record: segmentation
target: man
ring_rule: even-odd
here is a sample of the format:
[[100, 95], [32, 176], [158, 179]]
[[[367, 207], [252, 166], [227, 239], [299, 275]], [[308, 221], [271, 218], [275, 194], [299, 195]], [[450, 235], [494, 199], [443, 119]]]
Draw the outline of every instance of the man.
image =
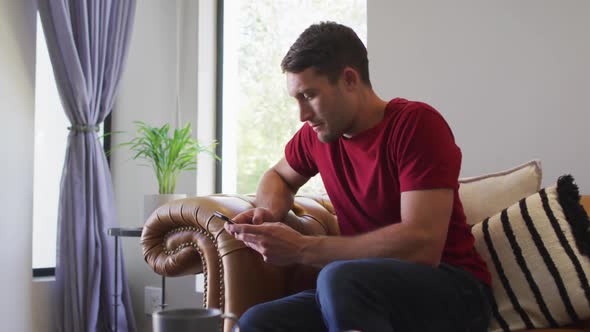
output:
[[[261, 254], [266, 262], [279, 265], [296, 263], [324, 266], [318, 276], [317, 288], [250, 308], [240, 319], [242, 331], [343, 331], [347, 330], [374, 331], [486, 331], [489, 317], [487, 293], [491, 278], [484, 263], [473, 247], [473, 241], [458, 195], [458, 178], [462, 156], [449, 127], [438, 112], [428, 105], [398, 98], [387, 102], [377, 97], [370, 84], [366, 49], [352, 29], [335, 23], [327, 22], [311, 26], [302, 33], [283, 59], [281, 66], [287, 77], [288, 92], [298, 103], [303, 126], [287, 144], [284, 158], [261, 177], [256, 198], [256, 208], [236, 216], [236, 225], [226, 224], [226, 230]], [[342, 237], [304, 236], [282, 223], [293, 202], [296, 191], [319, 171], [327, 192], [335, 208]]]

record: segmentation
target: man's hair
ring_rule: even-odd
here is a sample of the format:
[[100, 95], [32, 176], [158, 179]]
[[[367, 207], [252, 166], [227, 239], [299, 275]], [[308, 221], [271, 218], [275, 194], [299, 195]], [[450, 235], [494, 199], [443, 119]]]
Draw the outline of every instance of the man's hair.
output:
[[348, 66], [354, 68], [360, 73], [360, 77], [363, 82], [369, 86], [371, 86], [369, 75], [367, 52], [366, 48], [355, 32], [349, 27], [333, 22], [322, 22], [310, 26], [300, 35], [282, 60], [281, 65], [283, 72], [299, 73], [310, 67], [314, 68], [318, 74], [327, 76], [331, 83], [335, 83], [338, 79], [344, 68]]

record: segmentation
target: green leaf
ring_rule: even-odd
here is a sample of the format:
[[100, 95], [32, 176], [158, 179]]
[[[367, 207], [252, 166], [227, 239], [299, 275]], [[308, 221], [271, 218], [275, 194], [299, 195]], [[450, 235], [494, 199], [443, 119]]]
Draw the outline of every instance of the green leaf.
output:
[[136, 131], [134, 137], [128, 141], [119, 144], [114, 148], [127, 147], [133, 154], [132, 160], [145, 160], [153, 168], [158, 184], [158, 189], [160, 194], [167, 194], [174, 193], [177, 177], [182, 171], [197, 170], [197, 158], [198, 154], [204, 152], [211, 155], [217, 160], [221, 160], [214, 152], [217, 142], [213, 142], [207, 146], [200, 145], [200, 142], [192, 137], [191, 124], [187, 123], [184, 127], [176, 129], [170, 134], [170, 124], [165, 124], [161, 127], [153, 127], [141, 121], [135, 121]]

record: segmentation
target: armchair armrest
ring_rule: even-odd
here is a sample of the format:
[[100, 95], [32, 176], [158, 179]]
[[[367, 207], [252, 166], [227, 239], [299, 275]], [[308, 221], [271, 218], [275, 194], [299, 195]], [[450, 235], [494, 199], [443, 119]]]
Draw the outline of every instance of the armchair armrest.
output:
[[[260, 255], [226, 232], [223, 226], [223, 221], [213, 216], [213, 211], [219, 211], [231, 217], [241, 212], [254, 207], [254, 197], [237, 195], [212, 195], [173, 201], [158, 208], [146, 221], [141, 239], [145, 260], [156, 273], [166, 276], [179, 276], [204, 272], [205, 290], [203, 301], [204, 307], [215, 307], [239, 316], [247, 309], [255, 304], [288, 295], [307, 288], [315, 288], [315, 277], [320, 270], [300, 265], [280, 267], [265, 263]], [[333, 208], [329, 200], [321, 197], [297, 196], [293, 207], [284, 222], [304, 235], [337, 235], [339, 232]]]

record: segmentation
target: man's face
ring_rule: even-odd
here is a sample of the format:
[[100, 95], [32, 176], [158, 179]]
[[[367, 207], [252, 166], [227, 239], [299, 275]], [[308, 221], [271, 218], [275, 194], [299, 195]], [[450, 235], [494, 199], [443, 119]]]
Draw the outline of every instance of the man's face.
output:
[[287, 72], [287, 87], [289, 95], [295, 98], [298, 103], [300, 115], [300, 121], [308, 123], [318, 135], [318, 139], [322, 142], [327, 143], [335, 141], [340, 137], [347, 134], [353, 126], [354, 112], [353, 104], [349, 94], [345, 89], [343, 80], [341, 79], [334, 83], [330, 82], [327, 76], [316, 74], [315, 69], [308, 68], [300, 73], [293, 73]]

